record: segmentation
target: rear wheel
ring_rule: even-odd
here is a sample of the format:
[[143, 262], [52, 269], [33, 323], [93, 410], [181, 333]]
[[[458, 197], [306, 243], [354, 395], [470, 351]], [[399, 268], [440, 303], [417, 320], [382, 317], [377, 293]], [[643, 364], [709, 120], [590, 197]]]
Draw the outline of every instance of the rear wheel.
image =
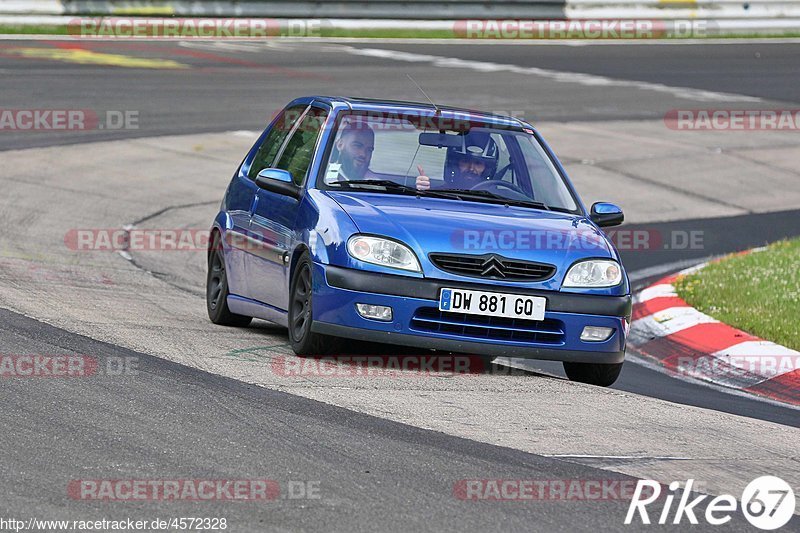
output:
[[321, 355], [332, 352], [339, 347], [341, 339], [319, 334], [311, 331], [312, 319], [313, 292], [312, 277], [312, 263], [308, 253], [304, 252], [300, 258], [294, 270], [291, 283], [288, 324], [289, 336], [292, 348], [296, 355], [306, 356]]
[[214, 324], [237, 327], [244, 327], [250, 324], [252, 317], [245, 316], [232, 313], [228, 307], [227, 298], [229, 294], [225, 263], [219, 237], [219, 233], [215, 233], [212, 243], [212, 248], [209, 256], [206, 297], [208, 314], [210, 319]]
[[619, 376], [624, 363], [609, 364], [583, 363], [563, 362], [563, 366], [568, 378], [573, 381], [599, 386], [607, 387], [613, 384]]

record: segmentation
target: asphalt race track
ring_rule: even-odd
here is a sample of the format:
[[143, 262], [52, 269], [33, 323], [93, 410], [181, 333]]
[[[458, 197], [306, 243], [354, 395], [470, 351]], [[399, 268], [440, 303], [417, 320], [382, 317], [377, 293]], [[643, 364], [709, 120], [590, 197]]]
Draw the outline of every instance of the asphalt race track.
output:
[[[640, 477], [668, 483], [695, 478], [707, 494], [739, 494], [750, 479], [775, 474], [800, 489], [799, 410], [666, 375], [630, 351], [620, 380], [608, 390], [565, 381], [559, 365], [535, 361], [502, 361], [489, 371], [466, 376], [318, 377], [281, 375], [275, 362], [293, 360], [284, 331], [259, 320], [247, 329], [220, 328], [207, 321], [204, 299], [205, 268], [203, 251], [88, 252], [71, 249], [65, 236], [75, 228], [207, 229], [233, 171], [261, 128], [287, 102], [300, 94], [335, 94], [421, 100], [408, 72], [440, 103], [517, 115], [537, 125], [564, 162], [586, 202], [606, 200], [622, 204], [628, 221], [623, 230], [647, 232], [660, 245], [621, 251], [635, 287], [712, 257], [800, 235], [800, 141], [796, 132], [679, 132], [665, 127], [664, 114], [674, 109], [796, 109], [800, 104], [800, 42], [558, 45], [370, 43], [350, 42], [93, 42], [66, 40], [0, 40], [1, 109], [74, 109], [135, 116], [135, 127], [61, 131], [0, 131], [0, 220], [6, 230], [0, 238], [0, 354], [53, 354], [91, 357], [101, 370], [91, 377], [63, 379], [0, 378], [3, 459], [0, 463], [0, 517], [58, 519], [225, 517], [231, 531], [359, 531], [456, 530], [615, 531], [623, 529], [628, 500], [472, 501], [459, 498], [458, 483], [471, 479], [577, 480], [629, 483]], [[69, 482], [89, 479], [269, 479], [281, 486], [277, 500], [257, 502], [104, 501], [75, 498]], [[752, 531], [740, 514], [727, 525], [694, 529]], [[392, 353], [392, 348], [368, 346], [363, 353]], [[689, 233], [700, 237], [691, 247], [682, 239]], [[785, 530], [800, 530], [797, 515]], [[683, 531], [684, 525], [648, 528]], [[129, 360], [126, 372], [109, 370]]]
[[[344, 94], [418, 100], [421, 96], [405, 75], [411, 73], [431, 97], [445, 104], [514, 114], [530, 121], [577, 120], [661, 119], [667, 110], [684, 107], [780, 108], [798, 103], [797, 74], [800, 67], [796, 43], [751, 45], [732, 43], [697, 46], [683, 44], [647, 45], [552, 46], [453, 44], [430, 45], [333, 43], [311, 47], [286, 40], [267, 43], [227, 42], [78, 42], [75, 38], [57, 41], [0, 41], [4, 105], [10, 108], [29, 108], [31, 99], [44, 109], [138, 110], [140, 114], [140, 131], [93, 131], [66, 136], [50, 132], [25, 132], [4, 134], [1, 148], [20, 148], [136, 136], [262, 129], [266, 119], [298, 94]], [[504, 74], [452, 67], [429, 68], [433, 58], [454, 58], [527, 67], [533, 66], [562, 75], [574, 73], [623, 80], [629, 84], [606, 87], [600, 84], [562, 82], [536, 75], [515, 78], [516, 84], [497, 83], [509, 77]], [[120, 65], [119, 57], [159, 59], [172, 62], [144, 70], [117, 66], [106, 68], [98, 61]], [[688, 99], [638, 87], [640, 83], [695, 89]], [[396, 61], [368, 54], [375, 50], [394, 50], [432, 58], [406, 57], [415, 61]], [[699, 99], [700, 91], [736, 95], [737, 99]], [[35, 54], [19, 50], [47, 48], [49, 52]], [[63, 53], [80, 46], [80, 55]], [[47, 60], [55, 54], [59, 61]]]

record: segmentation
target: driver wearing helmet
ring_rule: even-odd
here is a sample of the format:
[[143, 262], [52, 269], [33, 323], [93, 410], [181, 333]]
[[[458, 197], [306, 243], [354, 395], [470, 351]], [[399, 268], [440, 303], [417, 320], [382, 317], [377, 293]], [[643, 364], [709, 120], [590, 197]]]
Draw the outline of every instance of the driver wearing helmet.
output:
[[[445, 163], [444, 179], [445, 183], [443, 188], [452, 189], [470, 190], [480, 183], [493, 178], [497, 169], [499, 155], [497, 145], [489, 134], [481, 132], [463, 134], [462, 146], [455, 148], [448, 148]], [[422, 167], [418, 165], [419, 175], [416, 180], [416, 188], [420, 190], [429, 190], [431, 186], [430, 179], [425, 173]]]

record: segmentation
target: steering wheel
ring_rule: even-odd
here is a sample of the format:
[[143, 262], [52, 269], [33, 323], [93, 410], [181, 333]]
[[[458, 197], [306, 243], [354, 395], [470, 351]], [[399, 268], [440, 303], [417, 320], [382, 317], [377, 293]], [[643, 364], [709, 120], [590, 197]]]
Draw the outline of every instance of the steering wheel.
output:
[[518, 186], [510, 182], [495, 180], [488, 180], [479, 182], [469, 190], [488, 190], [501, 188], [505, 188], [515, 193], [520, 197], [515, 199], [523, 200], [531, 200], [531, 197], [523, 190]]

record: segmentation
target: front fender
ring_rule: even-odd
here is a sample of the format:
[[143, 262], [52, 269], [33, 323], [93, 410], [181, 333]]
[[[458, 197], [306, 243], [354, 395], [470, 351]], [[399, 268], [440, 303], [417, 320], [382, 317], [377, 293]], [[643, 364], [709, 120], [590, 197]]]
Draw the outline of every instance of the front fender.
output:
[[298, 246], [305, 245], [309, 251], [314, 262], [325, 264], [337, 264], [343, 266], [349, 264], [349, 257], [346, 250], [347, 239], [360, 230], [347, 213], [340, 207], [338, 203], [323, 192], [316, 189], [310, 189], [305, 196], [298, 221], [298, 227], [304, 230]]

